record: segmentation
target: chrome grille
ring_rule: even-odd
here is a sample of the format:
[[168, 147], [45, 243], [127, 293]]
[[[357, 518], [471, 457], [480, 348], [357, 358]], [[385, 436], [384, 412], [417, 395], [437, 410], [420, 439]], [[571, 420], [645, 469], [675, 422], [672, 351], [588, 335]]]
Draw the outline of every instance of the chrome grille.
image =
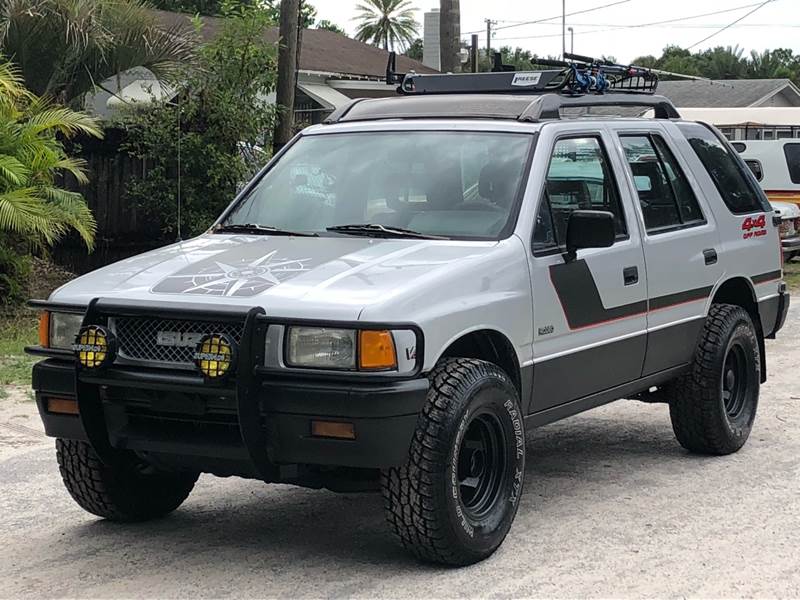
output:
[[174, 346], [158, 344], [158, 332], [174, 332], [182, 334], [199, 334], [216, 333], [227, 334], [238, 344], [241, 340], [243, 329], [243, 323], [162, 319], [143, 317], [122, 317], [111, 319], [110, 326], [117, 338], [119, 357], [125, 361], [134, 361], [138, 363], [151, 363], [155, 366], [191, 366], [193, 362], [194, 347]]

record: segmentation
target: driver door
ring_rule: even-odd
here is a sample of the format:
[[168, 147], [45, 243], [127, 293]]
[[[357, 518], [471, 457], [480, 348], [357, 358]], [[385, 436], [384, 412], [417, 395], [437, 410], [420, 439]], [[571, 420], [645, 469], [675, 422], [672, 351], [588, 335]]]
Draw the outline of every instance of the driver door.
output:
[[[537, 209], [533, 238], [533, 254], [530, 262], [534, 304], [534, 376], [532, 412], [541, 412], [637, 379], [641, 376], [646, 344], [646, 322], [647, 304], [644, 257], [639, 229], [627, 187], [620, 189], [617, 175], [622, 167], [616, 154], [609, 158], [607, 135], [604, 131], [576, 132], [554, 138], [548, 147], [541, 139], [542, 147], [550, 148], [550, 158]], [[571, 212], [578, 209], [611, 211], [615, 220], [616, 240], [612, 247], [580, 250], [575, 261], [566, 262], [564, 257], [567, 226]]]

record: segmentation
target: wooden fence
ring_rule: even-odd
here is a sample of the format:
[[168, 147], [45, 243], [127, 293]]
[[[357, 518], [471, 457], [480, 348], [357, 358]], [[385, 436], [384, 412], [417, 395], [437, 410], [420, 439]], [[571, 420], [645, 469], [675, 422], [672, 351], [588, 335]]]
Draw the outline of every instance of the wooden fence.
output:
[[83, 273], [118, 260], [155, 248], [160, 244], [153, 242], [153, 232], [143, 231], [137, 213], [137, 207], [126, 199], [126, 190], [132, 178], [146, 176], [146, 166], [143, 161], [132, 157], [120, 149], [124, 139], [124, 132], [117, 129], [107, 128], [103, 140], [81, 139], [75, 148], [77, 154], [87, 161], [89, 181], [88, 185], [80, 185], [71, 177], [65, 178], [64, 187], [82, 193], [94, 214], [98, 227], [95, 250], [89, 255], [77, 236], [70, 235], [53, 249], [52, 256], [57, 263], [77, 273]]

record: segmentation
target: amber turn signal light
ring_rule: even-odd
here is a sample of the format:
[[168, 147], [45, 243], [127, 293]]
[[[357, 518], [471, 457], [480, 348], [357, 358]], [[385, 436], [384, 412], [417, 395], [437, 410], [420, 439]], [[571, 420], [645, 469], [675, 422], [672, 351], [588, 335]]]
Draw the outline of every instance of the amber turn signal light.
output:
[[365, 370], [376, 370], [393, 369], [397, 367], [397, 361], [395, 347], [391, 332], [386, 330], [362, 330], [359, 334], [359, 368]]
[[58, 398], [52, 397], [46, 399], [46, 404], [47, 412], [57, 414], [79, 415], [77, 400], [72, 399]]
[[39, 345], [43, 348], [48, 348], [49, 346], [50, 313], [47, 311], [43, 311], [39, 316], [38, 339]]
[[311, 435], [315, 437], [321, 437], [342, 439], [355, 440], [356, 438], [354, 424], [349, 422], [337, 422], [321, 421], [311, 420]]

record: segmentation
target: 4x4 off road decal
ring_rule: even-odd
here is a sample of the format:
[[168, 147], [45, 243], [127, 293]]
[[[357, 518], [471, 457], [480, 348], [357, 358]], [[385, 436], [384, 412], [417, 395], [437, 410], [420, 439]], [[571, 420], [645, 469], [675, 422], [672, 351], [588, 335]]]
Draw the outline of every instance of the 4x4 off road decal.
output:
[[[572, 262], [550, 266], [549, 274], [570, 329], [574, 330], [593, 326], [606, 322], [642, 315], [648, 311], [648, 302], [643, 300], [610, 308], [604, 307], [595, 281], [585, 260], [577, 260]], [[704, 299], [709, 296], [713, 288], [709, 286], [651, 298], [649, 302], [649, 310], [660, 310], [671, 306]]]
[[251, 252], [259, 246], [249, 245], [213, 258], [193, 265], [161, 281], [151, 290], [155, 293], [178, 294], [194, 294], [218, 296], [243, 297], [254, 296], [292, 277], [309, 269], [307, 263], [312, 259], [306, 258], [298, 259], [279, 257], [277, 249], [253, 258]]

